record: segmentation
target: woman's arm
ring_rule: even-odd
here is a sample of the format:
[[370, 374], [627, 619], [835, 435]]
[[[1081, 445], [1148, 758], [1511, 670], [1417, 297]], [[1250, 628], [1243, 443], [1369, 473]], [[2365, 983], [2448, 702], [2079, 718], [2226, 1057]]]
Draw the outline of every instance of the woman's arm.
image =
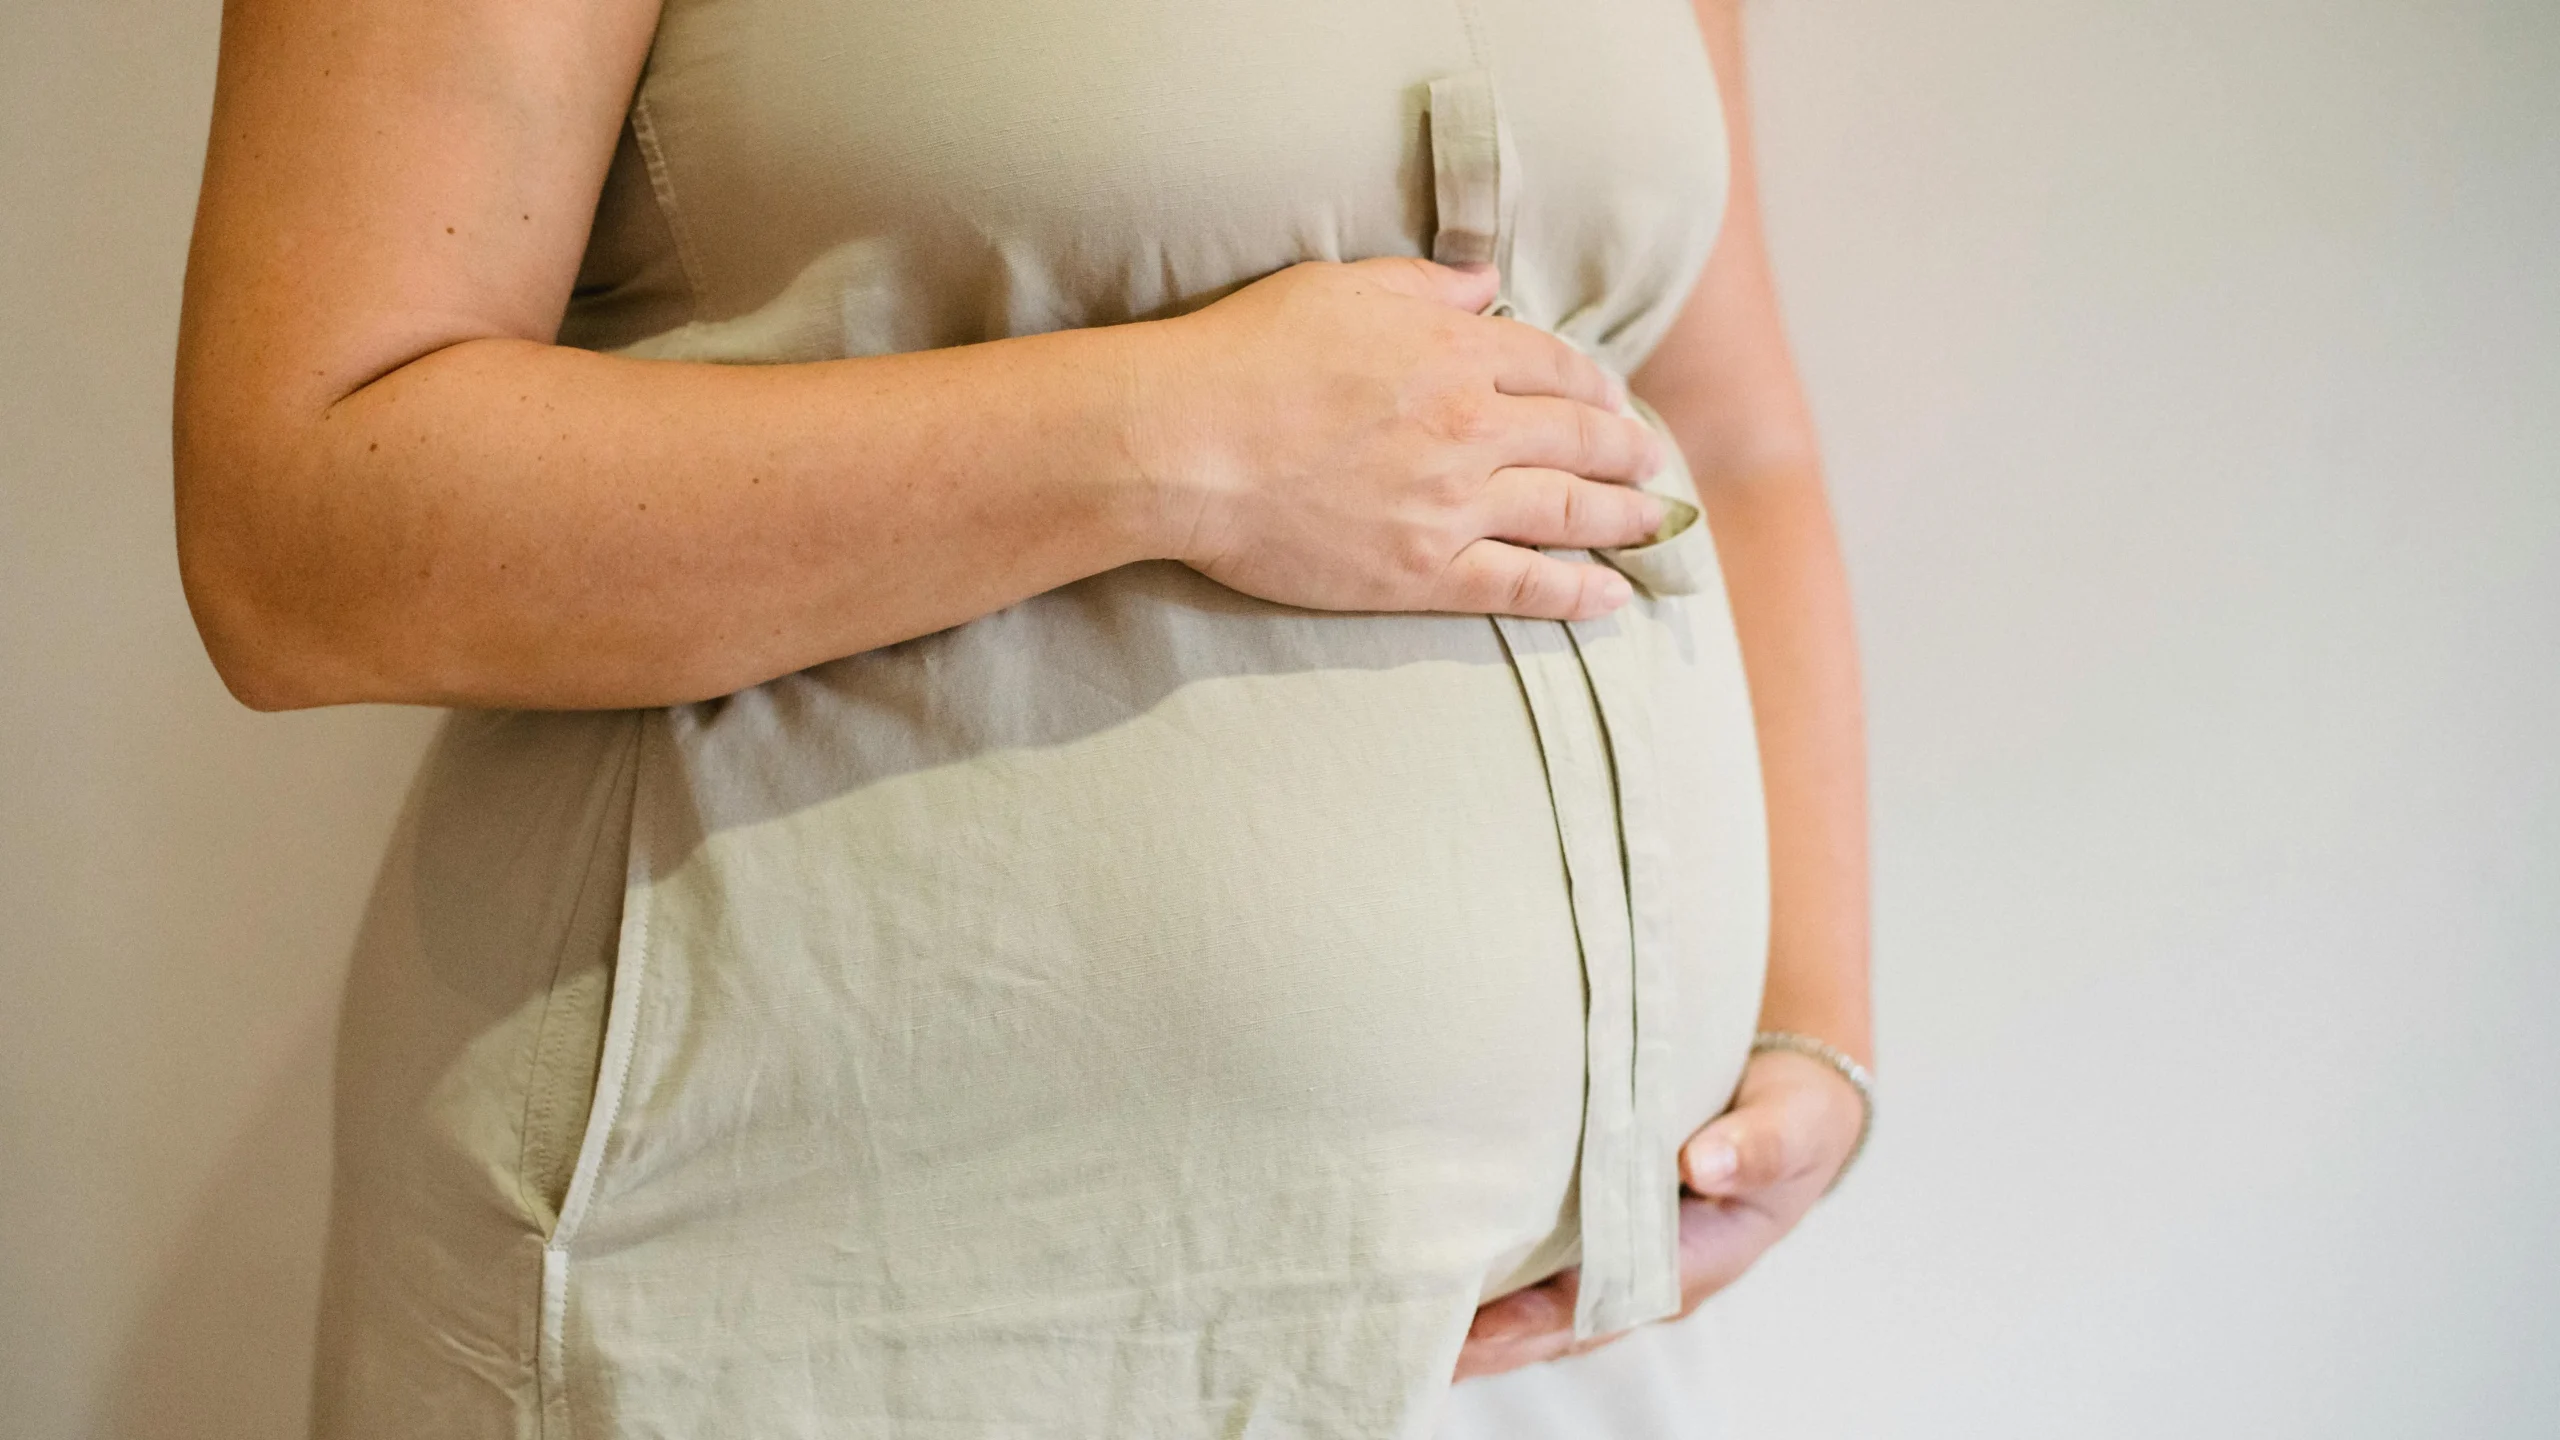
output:
[[[1871, 1056], [1863, 718], [1848, 590], [1822, 481], [1817, 444], [1779, 316], [1763, 233], [1751, 150], [1739, 0], [1693, 0], [1720, 83], [1734, 162], [1724, 233], [1675, 325], [1632, 382], [1678, 437], [1709, 512], [1750, 685], [1768, 807], [1773, 915], [1762, 1028], [1810, 1033], [1866, 1061]], [[1861, 1120], [1857, 1094], [1824, 1064], [1776, 1050], [1751, 1059], [1731, 1108], [1683, 1147], [1682, 1248], [1684, 1314], [1737, 1277], [1804, 1214], [1845, 1161]], [[1575, 1353], [1571, 1273], [1483, 1307], [1458, 1363], [1459, 1378], [1491, 1374]]]
[[175, 443], [178, 537], [187, 593], [216, 666], [244, 701], [267, 708], [364, 700], [549, 707], [632, 706], [698, 699], [967, 620], [1089, 574], [1148, 557], [1176, 558], [1265, 598], [1322, 607], [1594, 615], [1624, 599], [1624, 582], [1600, 565], [1566, 565], [1522, 546], [1628, 544], [1658, 524], [1657, 503], [1625, 487], [1656, 460], [1644, 428], [1610, 414], [1614, 383], [1552, 336], [1470, 313], [1490, 299], [1492, 277], [1402, 259], [1291, 268], [1184, 319], [822, 364], [739, 368], [619, 359], [553, 345], [607, 165], [657, 19], [654, 0], [230, 0], [180, 342]]
[[1674, 432], [1698, 479], [1722, 563], [1751, 690], [1769, 814], [1773, 901], [1770, 967], [1762, 1027], [1811, 1033], [1869, 1062], [1868, 917], [1863, 711], [1848, 585], [1826, 497], [1814, 431], [1782, 325], [1770, 269], [1752, 156], [1739, 0], [1694, 0], [1720, 82], [1734, 156], [1727, 220], [1713, 259], [1669, 334], [1632, 381]]

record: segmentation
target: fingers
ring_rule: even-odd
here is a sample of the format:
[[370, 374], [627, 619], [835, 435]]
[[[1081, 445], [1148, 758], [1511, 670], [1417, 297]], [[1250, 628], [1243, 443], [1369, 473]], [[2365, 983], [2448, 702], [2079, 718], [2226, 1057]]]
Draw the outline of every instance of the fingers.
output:
[[1568, 562], [1501, 541], [1484, 539], [1469, 543], [1444, 570], [1428, 602], [1428, 608], [1455, 613], [1508, 615], [1551, 620], [1593, 619], [1618, 608], [1633, 596], [1626, 577], [1603, 565]]
[[1808, 1167], [1799, 1156], [1794, 1130], [1775, 1106], [1743, 1106], [1727, 1113], [1692, 1137], [1680, 1153], [1683, 1181], [1697, 1194], [1713, 1197], [1729, 1197], [1760, 1191], [1798, 1177]]
[[1517, 467], [1495, 472], [1483, 493], [1485, 528], [1490, 537], [1522, 546], [1601, 548], [1637, 545], [1652, 539], [1662, 526], [1667, 507], [1661, 498], [1623, 485], [1597, 482], [1557, 470]]
[[1745, 1198], [1776, 1187], [1791, 1187], [1790, 1200], [1808, 1202], [1838, 1172], [1863, 1124], [1863, 1105], [1852, 1088], [1827, 1066], [1799, 1055], [1776, 1051], [1756, 1056], [1747, 1068], [1733, 1108], [1695, 1134], [1680, 1153], [1684, 1183], [1701, 1195]]
[[1754, 1208], [1714, 1200], [1683, 1198], [1679, 1219], [1679, 1249], [1683, 1316], [1740, 1277], [1785, 1233], [1785, 1224]]
[[1503, 1296], [1480, 1307], [1468, 1337], [1493, 1342], [1509, 1342], [1562, 1332], [1569, 1339], [1578, 1295], [1577, 1272], [1568, 1270], [1556, 1277]]
[[1625, 382], [1584, 352], [1550, 332], [1514, 319], [1490, 319], [1484, 332], [1493, 348], [1495, 389], [1506, 394], [1551, 396], [1574, 400], [1615, 414], [1628, 402]]
[[1550, 396], [1497, 396], [1487, 409], [1485, 432], [1500, 450], [1499, 464], [1555, 469], [1597, 480], [1640, 482], [1659, 469], [1665, 456], [1662, 440], [1648, 424], [1573, 400]]
[[1485, 335], [1492, 345], [1492, 385], [1505, 395], [1553, 395], [1614, 414], [1626, 407], [1626, 383], [1602, 364], [1557, 336], [1517, 320], [1485, 320]]
[[1492, 265], [1450, 266], [1419, 258], [1389, 256], [1350, 262], [1345, 268], [1361, 274], [1366, 279], [1391, 292], [1451, 306], [1473, 313], [1479, 312], [1492, 302], [1499, 290], [1499, 274]]
[[[1628, 403], [1626, 382], [1574, 345], [1551, 332], [1511, 318], [1488, 318], [1479, 334], [1490, 350], [1494, 389], [1503, 394], [1570, 399], [1614, 414]], [[1493, 302], [1499, 291], [1499, 272], [1489, 264], [1451, 266], [1413, 257], [1372, 257], [1344, 266], [1385, 291], [1477, 313]]]
[[1757, 1056], [1746, 1070], [1733, 1108], [1694, 1134], [1680, 1154], [1683, 1183], [1696, 1194], [1681, 1203], [1680, 1240], [1684, 1306], [1691, 1308], [1738, 1277], [1799, 1220], [1837, 1169], [1855, 1135], [1842, 1129], [1860, 1123], [1860, 1112], [1837, 1115], [1834, 1092], [1850, 1089], [1829, 1067], [1783, 1051]]
[[[1578, 1291], [1578, 1270], [1568, 1270], [1549, 1280], [1502, 1297], [1479, 1308], [1461, 1349], [1454, 1377], [1459, 1380], [1498, 1373], [1597, 1349], [1621, 1336], [1615, 1335], [1577, 1342], [1572, 1331]], [[1786, 1232], [1785, 1223], [1761, 1211], [1721, 1201], [1685, 1198], [1680, 1209], [1677, 1232], [1683, 1317], [1740, 1277]]]
[[[1802, 1181], [1826, 1179], [1851, 1144], [1842, 1126], [1854, 1127], [1855, 1114], [1837, 1120], [1824, 1085], [1840, 1084], [1827, 1069], [1807, 1061], [1801, 1074], [1756, 1062], [1733, 1108], [1696, 1133], [1681, 1151], [1682, 1178], [1691, 1190], [1705, 1196], [1738, 1197]], [[1770, 1056], [1765, 1061], [1802, 1058]], [[1773, 1083], [1750, 1083], [1772, 1077]]]
[[1497, 1374], [1579, 1353], [1606, 1341], [1575, 1342], [1573, 1318], [1578, 1292], [1578, 1271], [1568, 1270], [1549, 1280], [1514, 1292], [1480, 1307], [1461, 1349], [1453, 1378], [1459, 1380]]

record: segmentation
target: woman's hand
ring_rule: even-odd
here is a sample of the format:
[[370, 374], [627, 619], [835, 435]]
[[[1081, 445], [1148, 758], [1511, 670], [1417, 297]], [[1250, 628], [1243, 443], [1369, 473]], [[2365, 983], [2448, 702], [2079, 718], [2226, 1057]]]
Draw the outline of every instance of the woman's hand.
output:
[[[1747, 671], [1769, 811], [1772, 929], [1761, 1027], [1820, 1035], [1859, 1054], [1868, 1040], [1865, 766], [1860, 697], [1849, 597], [1808, 408], [1787, 350], [1761, 222], [1743, 50], [1741, 0], [1693, 0], [1732, 140], [1729, 201], [1719, 240], [1680, 315], [1633, 381], [1679, 443], [1705, 503]], [[1752, 1058], [1730, 1111], [1702, 1129], [1684, 1146], [1681, 1233], [1683, 1316], [1744, 1272], [1803, 1216], [1844, 1164], [1864, 1115], [1855, 1089], [1823, 1063], [1775, 1050]], [[1569, 1274], [1483, 1306], [1458, 1360], [1457, 1377], [1488, 1375], [1573, 1353], [1574, 1278]]]
[[1624, 487], [1652, 464], [1656, 441], [1616, 409], [1618, 386], [1554, 335], [1481, 315], [1495, 280], [1410, 259], [1298, 266], [1185, 316], [897, 354], [775, 365], [692, 363], [597, 354], [554, 344], [659, 14], [657, 0], [533, 6], [501, 0], [230, 0], [181, 332], [173, 432], [180, 572], [211, 657], [240, 698], [264, 709], [368, 700], [504, 708], [607, 708], [685, 703], [940, 630], [1134, 561], [1178, 557], [1255, 594], [1311, 606], [1592, 615], [1626, 592], [1615, 574], [1498, 543], [1611, 546], [1648, 534], [1653, 501]]
[[1167, 554], [1234, 589], [1284, 603], [1329, 610], [1434, 610], [1569, 619], [1601, 615], [1629, 598], [1627, 581], [1605, 565], [1568, 563], [1526, 547], [1609, 547], [1641, 542], [1661, 525], [1663, 502], [1630, 487], [1662, 464], [1665, 444], [1647, 425], [1620, 413], [1624, 384], [1557, 336], [1516, 321], [1475, 314], [1495, 295], [1490, 267], [1452, 268], [1409, 258], [1294, 265], [1161, 328], [1141, 356], [1141, 463], [1163, 488]]
[[[1862, 1118], [1861, 1100], [1847, 1082], [1827, 1065], [1792, 1052], [1770, 1051], [1751, 1059], [1730, 1110], [1694, 1134], [1680, 1153], [1686, 1190], [1681, 1209], [1682, 1317], [1736, 1279], [1798, 1222], [1830, 1184], [1854, 1144]], [[1621, 1336], [1576, 1343], [1573, 1333], [1577, 1273], [1569, 1271], [1480, 1307], [1459, 1358], [1454, 1378], [1472, 1379], [1595, 1349]]]

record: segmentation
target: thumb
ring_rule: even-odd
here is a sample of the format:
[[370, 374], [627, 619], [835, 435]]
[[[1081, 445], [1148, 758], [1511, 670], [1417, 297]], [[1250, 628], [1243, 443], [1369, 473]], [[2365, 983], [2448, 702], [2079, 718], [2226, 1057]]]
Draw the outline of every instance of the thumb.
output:
[[1692, 1192], [1709, 1197], [1733, 1197], [1763, 1189], [1787, 1178], [1790, 1170], [1790, 1141], [1782, 1116], [1774, 1105], [1745, 1103], [1734, 1108], [1692, 1136], [1680, 1153], [1682, 1180]]
[[1439, 303], [1476, 313], [1492, 302], [1499, 290], [1499, 273], [1493, 265], [1481, 263], [1453, 267], [1417, 257], [1390, 256], [1354, 261], [1351, 266], [1384, 288], [1415, 298]]

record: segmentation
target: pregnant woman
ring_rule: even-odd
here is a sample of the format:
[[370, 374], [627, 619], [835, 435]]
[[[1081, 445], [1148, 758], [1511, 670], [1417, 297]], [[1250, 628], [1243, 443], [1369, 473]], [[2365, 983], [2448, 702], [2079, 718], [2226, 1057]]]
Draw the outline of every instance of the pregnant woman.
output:
[[[190, 601], [224, 679], [260, 708], [385, 701], [455, 707], [413, 791], [360, 938], [343, 1027], [317, 1428], [324, 1437], [1410, 1437], [1450, 1416], [1451, 1379], [1525, 1368], [1687, 1310], [1795, 1222], [1864, 1135], [1864, 923], [1857, 700], [1837, 556], [1759, 245], [1728, 0], [934, 0], [231, 0], [180, 352], [178, 534]], [[1478, 1389], [1570, 1413], [1571, 1361]]]

